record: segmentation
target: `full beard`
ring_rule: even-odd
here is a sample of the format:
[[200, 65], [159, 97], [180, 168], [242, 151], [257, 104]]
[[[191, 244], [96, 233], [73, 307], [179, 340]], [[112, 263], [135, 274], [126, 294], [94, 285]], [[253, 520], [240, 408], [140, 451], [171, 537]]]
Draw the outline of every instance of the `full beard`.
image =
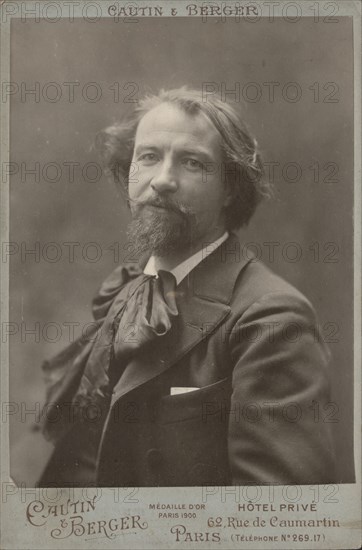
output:
[[[141, 255], [147, 251], [150, 251], [158, 256], [165, 256], [175, 251], [179, 251], [191, 248], [193, 243], [198, 239], [198, 227], [196, 215], [190, 207], [175, 202], [169, 203], [159, 199], [140, 202], [134, 205], [132, 210], [133, 218], [128, 227], [127, 233], [128, 241], [132, 244], [137, 255]], [[160, 206], [165, 208], [159, 211], [147, 207], [147, 205]]]

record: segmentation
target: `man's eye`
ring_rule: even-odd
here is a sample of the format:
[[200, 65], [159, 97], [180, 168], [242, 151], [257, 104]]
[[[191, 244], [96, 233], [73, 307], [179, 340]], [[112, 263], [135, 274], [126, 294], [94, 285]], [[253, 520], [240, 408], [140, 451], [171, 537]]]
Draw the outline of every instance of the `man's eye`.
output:
[[199, 161], [195, 159], [191, 158], [187, 158], [183, 160], [183, 164], [189, 169], [194, 170], [201, 170], [203, 167], [202, 163]]
[[148, 162], [151, 163], [157, 161], [157, 155], [154, 153], [145, 153], [141, 155], [140, 155], [138, 159], [140, 161], [142, 161], [146, 163]]

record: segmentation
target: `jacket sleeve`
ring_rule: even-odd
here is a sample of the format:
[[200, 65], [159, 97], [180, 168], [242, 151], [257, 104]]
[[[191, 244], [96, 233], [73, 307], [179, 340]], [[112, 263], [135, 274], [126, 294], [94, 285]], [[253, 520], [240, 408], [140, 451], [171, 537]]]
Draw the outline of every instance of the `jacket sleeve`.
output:
[[237, 485], [258, 483], [281, 484], [308, 484], [329, 483], [334, 481], [334, 454], [327, 420], [331, 417], [327, 404], [329, 400], [329, 385], [327, 367], [329, 353], [321, 338], [313, 308], [302, 295], [276, 292], [266, 295], [251, 305], [236, 323], [229, 339], [233, 365], [231, 405], [228, 430], [228, 452], [233, 484]]

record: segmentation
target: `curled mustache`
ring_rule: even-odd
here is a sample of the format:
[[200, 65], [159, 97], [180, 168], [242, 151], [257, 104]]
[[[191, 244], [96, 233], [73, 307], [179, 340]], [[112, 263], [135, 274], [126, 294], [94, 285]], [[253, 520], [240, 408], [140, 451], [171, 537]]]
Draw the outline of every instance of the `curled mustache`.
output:
[[149, 199], [144, 200], [128, 199], [134, 206], [139, 207], [151, 206], [163, 208], [179, 214], [180, 216], [187, 217], [195, 214], [194, 209], [178, 201], [174, 200], [171, 201], [160, 197], [156, 196]]

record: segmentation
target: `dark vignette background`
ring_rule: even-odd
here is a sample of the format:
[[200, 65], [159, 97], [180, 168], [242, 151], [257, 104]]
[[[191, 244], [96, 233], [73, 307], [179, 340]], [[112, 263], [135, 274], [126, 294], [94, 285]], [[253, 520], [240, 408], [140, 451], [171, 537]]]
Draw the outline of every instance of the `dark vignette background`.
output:
[[[131, 106], [122, 102], [133, 88], [122, 89], [127, 82], [137, 85], [136, 99], [145, 91], [184, 85], [199, 87], [205, 82], [225, 83], [228, 89], [239, 83], [257, 82], [262, 86], [263, 94], [259, 102], [243, 102], [241, 107], [249, 127], [257, 137], [265, 160], [278, 162], [275, 199], [261, 206], [243, 236], [246, 242], [260, 243], [264, 261], [308, 296], [317, 309], [321, 324], [339, 324], [330, 347], [333, 357], [331, 365], [332, 399], [340, 408], [331, 427], [335, 431], [340, 483], [354, 481], [353, 466], [353, 74], [352, 19], [340, 18], [337, 23], [315, 23], [311, 17], [293, 24], [282, 20], [246, 22], [178, 18], [174, 19], [140, 19], [136, 22], [104, 20], [95, 24], [80, 20], [56, 22], [11, 21], [11, 80], [32, 87], [39, 81], [41, 91], [47, 82], [57, 82], [62, 86], [63, 96], [56, 104], [42, 99], [38, 103], [30, 96], [22, 103], [18, 93], [11, 100], [11, 161], [31, 167], [56, 161], [63, 171], [58, 182], [51, 183], [42, 177], [38, 183], [31, 174], [23, 182], [19, 174], [11, 177], [10, 204], [10, 240], [31, 249], [53, 241], [62, 246], [62, 256], [58, 262], [15, 254], [11, 257], [10, 321], [18, 324], [19, 331], [10, 340], [10, 380], [11, 400], [23, 410], [39, 409], [45, 397], [40, 362], [61, 349], [69, 339], [65, 323], [91, 321], [90, 301], [102, 280], [115, 266], [115, 254], [108, 246], [120, 242], [120, 261], [128, 254], [123, 248], [128, 214], [120, 193], [103, 177], [96, 183], [85, 181], [79, 169], [75, 171], [75, 181], [70, 183], [65, 162], [78, 162], [80, 166], [97, 160], [92, 145], [96, 132], [115, 120]], [[11, 435], [11, 473], [13, 478], [30, 486], [35, 482], [52, 448], [34, 428], [35, 413], [12, 416]], [[303, 93], [299, 102], [291, 103], [282, 98], [280, 91], [284, 83], [299, 82]], [[302, 167], [302, 178], [295, 184], [282, 178], [281, 167], [292, 160]], [[83, 100], [80, 90], [88, 82], [97, 82], [103, 91], [101, 100], [94, 103]], [[282, 246], [291, 241], [299, 243], [303, 253], [299, 262], [287, 262], [281, 253]], [[82, 259], [82, 246], [94, 241], [102, 247], [102, 259], [93, 263]], [[63, 329], [58, 336], [51, 330], [37, 342], [35, 336], [24, 332], [39, 324], [41, 330], [53, 322]], [[338, 101], [329, 104], [322, 101], [332, 89], [324, 91], [323, 84], [333, 81], [339, 85]], [[340, 171], [331, 184], [323, 181], [328, 172], [322, 167], [328, 162], [336, 162]], [[79, 81], [80, 87], [75, 89], [75, 102], [69, 103], [63, 82]], [[270, 102], [264, 82], [280, 82], [274, 103]], [[74, 262], [70, 261], [64, 242], [79, 242]], [[323, 246], [332, 242], [340, 248], [329, 263]], [[265, 242], [279, 242], [274, 261], [269, 261]], [[316, 103], [310, 88], [316, 82], [320, 83], [321, 99]], [[315, 183], [310, 166], [317, 162], [321, 168], [319, 182]], [[115, 103], [110, 86], [119, 81], [120, 101]], [[317, 262], [311, 248], [319, 242], [321, 256]], [[326, 338], [332, 331], [326, 326], [323, 332]]]

